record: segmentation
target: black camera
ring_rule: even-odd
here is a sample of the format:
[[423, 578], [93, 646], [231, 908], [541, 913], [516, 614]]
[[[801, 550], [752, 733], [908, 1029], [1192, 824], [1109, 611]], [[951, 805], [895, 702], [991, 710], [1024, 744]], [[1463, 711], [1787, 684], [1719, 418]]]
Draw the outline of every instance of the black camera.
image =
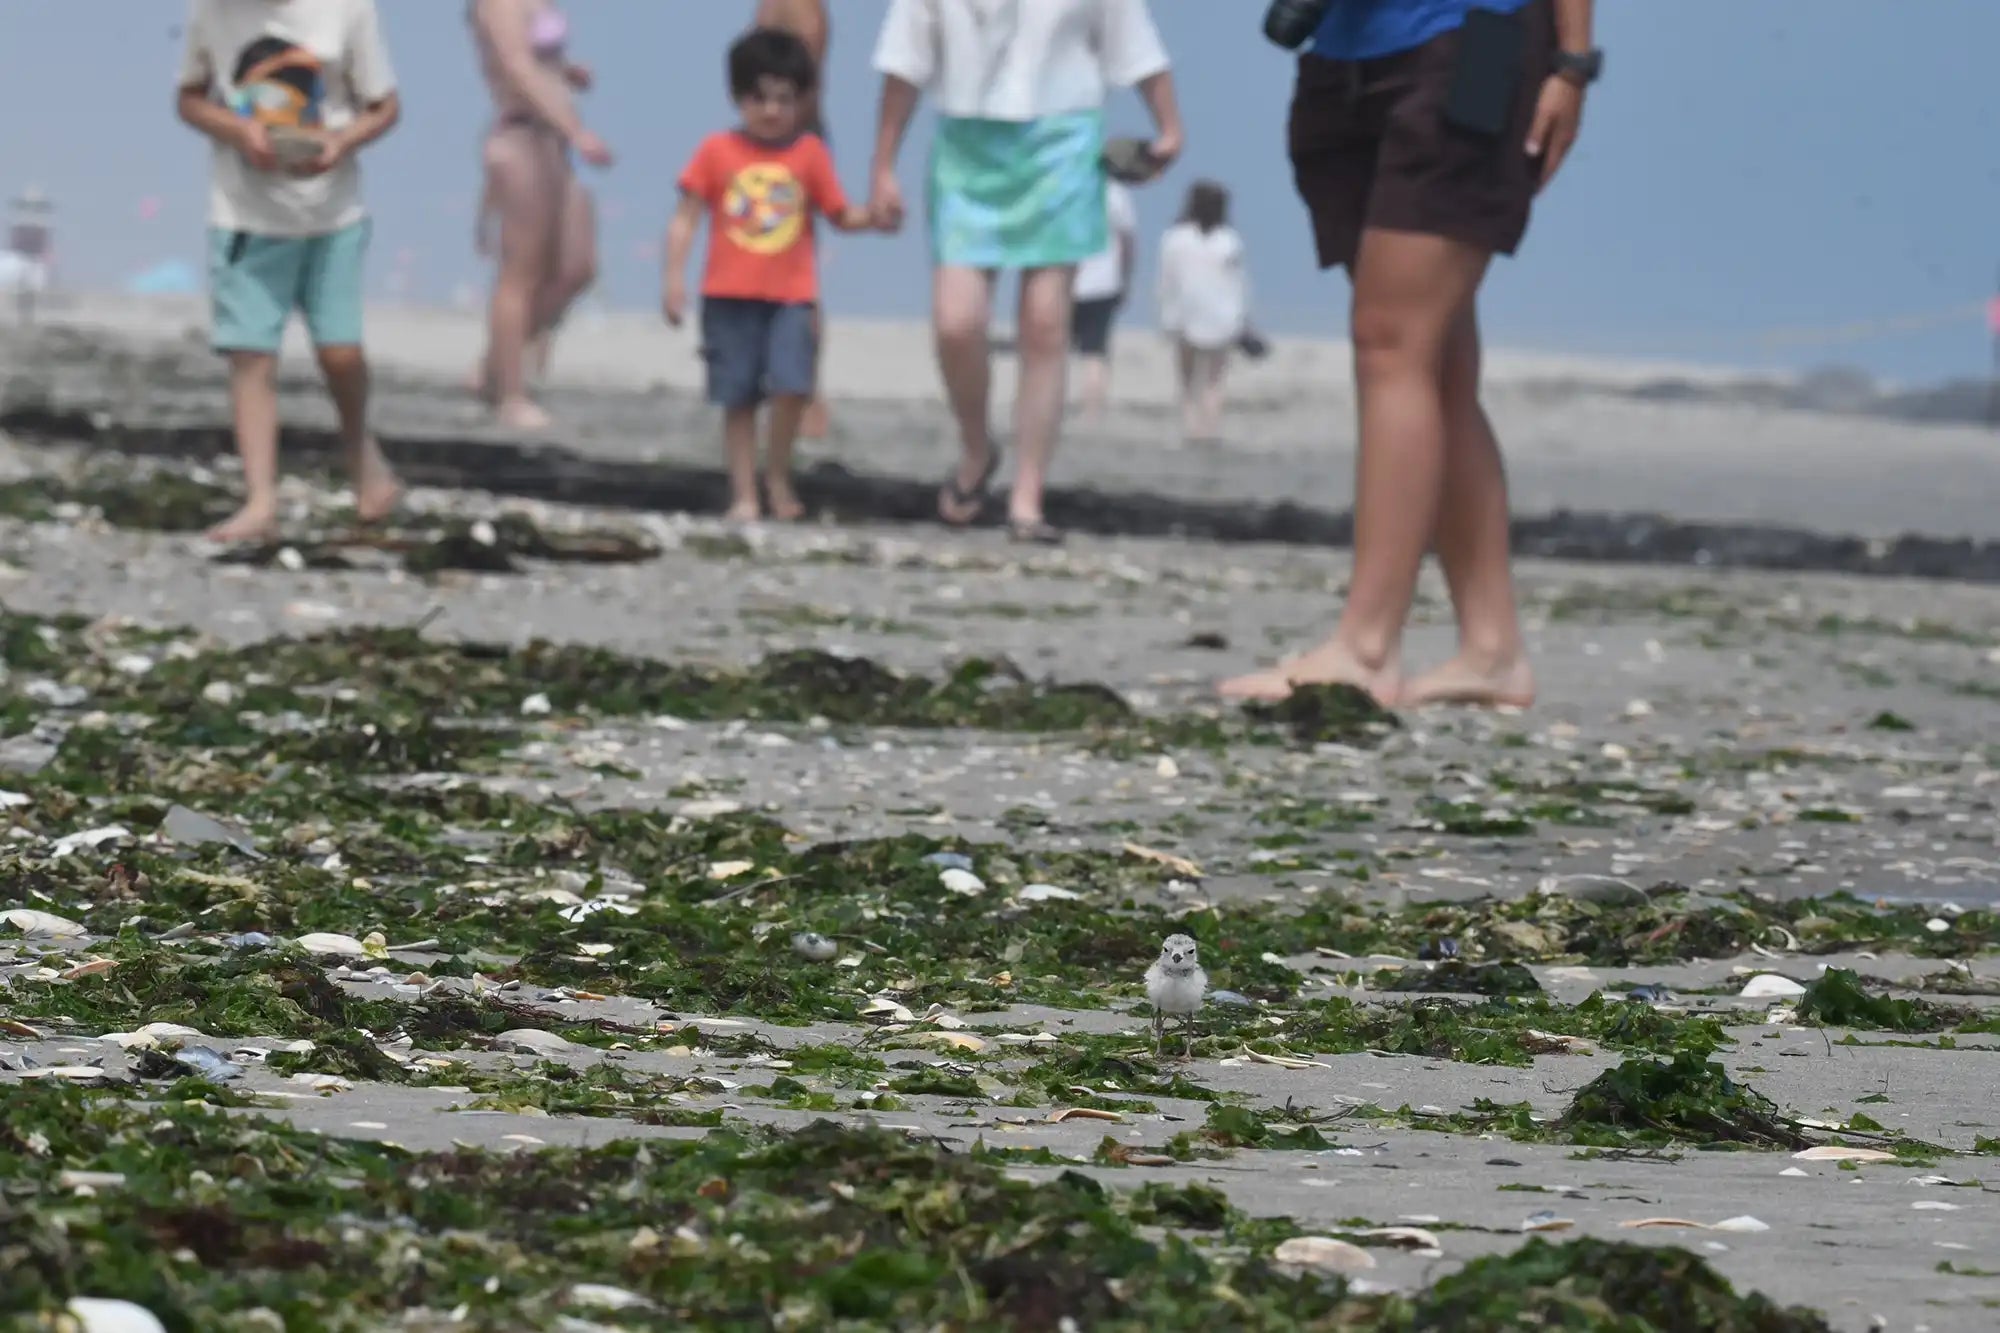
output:
[[1268, 39], [1282, 48], [1296, 50], [1304, 46], [1313, 36], [1337, 0], [1273, 0], [1265, 17], [1264, 32]]

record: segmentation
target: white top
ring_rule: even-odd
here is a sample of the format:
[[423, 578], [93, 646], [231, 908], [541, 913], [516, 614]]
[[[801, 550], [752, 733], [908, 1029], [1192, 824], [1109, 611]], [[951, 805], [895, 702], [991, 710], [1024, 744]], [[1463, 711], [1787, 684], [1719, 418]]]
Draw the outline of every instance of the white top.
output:
[[1018, 122], [1102, 107], [1108, 88], [1132, 86], [1169, 68], [1169, 60], [1145, 0], [891, 0], [874, 56], [875, 69], [930, 91], [942, 115]]
[[1122, 247], [1135, 243], [1138, 224], [1135, 204], [1130, 190], [1119, 181], [1109, 181], [1106, 196], [1110, 240], [1104, 250], [1084, 261], [1076, 269], [1073, 286], [1073, 298], [1078, 301], [1105, 300], [1123, 295], [1125, 276], [1123, 266]]
[[[373, 0], [192, 0], [178, 82], [181, 88], [206, 87], [219, 102], [270, 127], [337, 130], [353, 121], [359, 109], [390, 96], [397, 87]], [[334, 170], [314, 178], [256, 171], [232, 148], [218, 143], [213, 151], [210, 220], [215, 227], [261, 235], [297, 237], [330, 234], [364, 218], [359, 166], [351, 157]]]
[[1158, 298], [1161, 328], [1197, 347], [1212, 350], [1229, 346], [1242, 336], [1248, 325], [1249, 287], [1243, 242], [1237, 232], [1226, 225], [1205, 233], [1192, 223], [1181, 222], [1168, 229], [1161, 244]]

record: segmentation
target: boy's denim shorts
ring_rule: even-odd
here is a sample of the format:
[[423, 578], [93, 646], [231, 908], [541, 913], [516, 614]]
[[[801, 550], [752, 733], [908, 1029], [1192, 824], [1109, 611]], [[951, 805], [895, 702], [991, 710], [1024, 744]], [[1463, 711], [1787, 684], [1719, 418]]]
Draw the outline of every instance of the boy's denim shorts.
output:
[[702, 354], [707, 364], [707, 394], [710, 402], [728, 409], [751, 408], [774, 396], [810, 397], [814, 391], [819, 316], [815, 305], [707, 296], [701, 305]]
[[209, 270], [212, 312], [211, 345], [218, 351], [278, 352], [289, 317], [295, 309], [303, 315], [313, 342], [318, 347], [359, 345], [362, 341], [364, 260], [370, 237], [370, 222], [366, 218], [341, 230], [320, 236], [287, 238], [211, 228], [209, 239]]

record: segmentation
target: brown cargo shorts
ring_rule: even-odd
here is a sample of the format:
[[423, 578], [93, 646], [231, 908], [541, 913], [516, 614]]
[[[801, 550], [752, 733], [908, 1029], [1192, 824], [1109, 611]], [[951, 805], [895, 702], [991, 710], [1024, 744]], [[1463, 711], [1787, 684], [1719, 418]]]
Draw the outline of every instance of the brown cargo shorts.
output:
[[1361, 61], [1337, 61], [1311, 55], [1301, 56], [1288, 127], [1289, 153], [1297, 189], [1310, 211], [1321, 268], [1354, 264], [1364, 229], [1375, 228], [1441, 236], [1499, 254], [1513, 255], [1525, 233], [1539, 178], [1541, 161], [1524, 150], [1535, 107], [1557, 46], [1551, 0], [1534, 0], [1518, 12], [1527, 29], [1526, 64], [1508, 126], [1497, 139], [1450, 125], [1443, 114], [1455, 70], [1459, 33], [1446, 33], [1413, 50]]

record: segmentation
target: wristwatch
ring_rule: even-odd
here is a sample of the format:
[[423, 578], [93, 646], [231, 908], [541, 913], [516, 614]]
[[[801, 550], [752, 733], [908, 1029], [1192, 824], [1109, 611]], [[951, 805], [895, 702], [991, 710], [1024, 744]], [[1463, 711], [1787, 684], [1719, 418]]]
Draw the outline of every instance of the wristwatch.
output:
[[1582, 53], [1558, 51], [1553, 58], [1553, 72], [1580, 87], [1586, 87], [1600, 79], [1603, 70], [1604, 54], [1601, 49], [1594, 48]]

